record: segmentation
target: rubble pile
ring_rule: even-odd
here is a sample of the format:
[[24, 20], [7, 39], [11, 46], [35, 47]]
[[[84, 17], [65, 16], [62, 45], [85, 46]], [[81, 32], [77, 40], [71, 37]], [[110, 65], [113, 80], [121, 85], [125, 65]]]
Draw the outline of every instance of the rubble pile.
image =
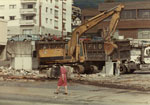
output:
[[[58, 73], [56, 69], [57, 69], [55, 66], [51, 68], [49, 68], [49, 71], [48, 69], [46, 73], [48, 78], [58, 78], [60, 74]], [[73, 72], [73, 68], [69, 66], [63, 66], [66, 68], [67, 72], [67, 77], [68, 79], [72, 79], [74, 76]]]
[[31, 70], [16, 70], [11, 67], [2, 67], [4, 66], [0, 67], [0, 75], [11, 76], [35, 76], [39, 74], [39, 71]]
[[67, 72], [67, 78], [70, 79], [74, 76], [73, 72], [74, 70], [72, 67], [68, 66], [63, 66], [66, 68]]
[[[80, 74], [74, 73], [74, 69], [73, 68], [69, 66], [65, 66], [65, 67], [67, 71], [67, 79], [69, 79], [75, 82], [84, 83], [98, 86], [102, 86], [115, 88], [132, 89], [145, 91], [146, 90], [150, 91], [150, 71], [142, 71], [142, 74], [140, 71], [136, 71], [135, 74], [125, 75], [119, 75], [121, 76], [115, 75], [117, 76], [109, 75], [104, 74], [106, 73], [102, 73], [88, 74]], [[5, 67], [1, 66], [0, 69], [0, 81], [11, 80], [23, 81], [27, 81], [48, 80], [50, 80], [46, 78], [58, 78], [59, 74], [56, 69], [58, 68], [53, 67], [55, 68], [49, 68], [49, 70], [42, 71], [28, 70], [16, 70], [11, 67]], [[146, 74], [148, 75], [145, 75]]]

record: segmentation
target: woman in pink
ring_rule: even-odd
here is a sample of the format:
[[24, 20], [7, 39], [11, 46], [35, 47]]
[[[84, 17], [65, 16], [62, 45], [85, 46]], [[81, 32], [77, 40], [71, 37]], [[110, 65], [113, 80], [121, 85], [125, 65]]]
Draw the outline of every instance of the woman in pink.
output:
[[58, 94], [60, 89], [60, 86], [64, 86], [65, 88], [65, 93], [63, 94], [67, 95], [68, 94], [67, 85], [67, 80], [66, 75], [67, 71], [66, 70], [63, 66], [62, 64], [60, 67], [60, 77], [58, 81], [57, 88], [55, 94]]

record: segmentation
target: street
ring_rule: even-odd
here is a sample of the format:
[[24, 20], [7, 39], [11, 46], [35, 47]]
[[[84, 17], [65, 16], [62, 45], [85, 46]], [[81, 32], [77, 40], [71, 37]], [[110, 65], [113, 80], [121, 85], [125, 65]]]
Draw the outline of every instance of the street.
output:
[[37, 82], [39, 81], [33, 82], [26, 82], [6, 81], [1, 81], [0, 84], [0, 105], [35, 105], [33, 104], [40, 105], [67, 105], [65, 104], [72, 105], [77, 105], [75, 104], [82, 105], [150, 105], [150, 92], [144, 91], [128, 90], [120, 89], [106, 88], [98, 86], [85, 85], [69, 82], [68, 84], [69, 94], [67, 95], [63, 95], [63, 87], [61, 91], [58, 95], [53, 94], [56, 88], [57, 82], [58, 81], [52, 80], [52, 81], [42, 82]]

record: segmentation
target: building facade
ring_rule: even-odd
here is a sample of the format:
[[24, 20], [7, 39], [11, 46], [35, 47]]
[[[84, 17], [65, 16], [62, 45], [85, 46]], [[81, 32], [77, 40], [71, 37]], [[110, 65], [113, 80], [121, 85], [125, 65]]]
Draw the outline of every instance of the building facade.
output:
[[68, 0], [8, 0], [0, 0], [0, 18], [4, 18], [3, 19], [8, 21], [8, 33], [9, 35], [24, 34], [48, 34], [61, 36], [63, 31], [63, 35], [65, 35], [69, 32], [71, 32], [71, 24], [72, 18], [71, 20], [72, 10], [72, 1]]
[[[150, 1], [140, 1], [136, 2], [120, 2], [125, 5], [125, 7], [121, 13], [121, 18], [118, 24], [116, 32], [117, 33], [120, 35], [124, 36], [124, 38], [128, 38], [143, 39], [149, 39], [150, 37]], [[111, 3], [100, 3], [98, 9], [99, 13], [114, 7], [121, 3], [117, 2], [113, 2]], [[102, 22], [95, 27], [93, 32], [98, 33], [96, 32], [101, 32], [103, 28], [108, 26], [109, 22], [109, 19], [106, 19], [106, 20]], [[85, 16], [84, 18], [89, 16], [83, 15]], [[90, 29], [89, 32], [91, 31]], [[92, 17], [91, 15], [90, 17]]]
[[[87, 9], [82, 9], [82, 18], [81, 19], [83, 25], [86, 21], [94, 16], [98, 15], [100, 12], [99, 13], [98, 8], [85, 8]], [[99, 35], [98, 26], [97, 25], [95, 26], [86, 32], [85, 31], [84, 35], [89, 36], [93, 36], [97, 35], [95, 36]]]

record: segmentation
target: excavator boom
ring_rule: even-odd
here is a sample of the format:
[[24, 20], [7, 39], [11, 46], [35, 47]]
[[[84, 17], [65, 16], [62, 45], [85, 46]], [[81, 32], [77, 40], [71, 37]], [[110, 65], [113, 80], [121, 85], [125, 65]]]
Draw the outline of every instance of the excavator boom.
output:
[[75, 49], [78, 43], [79, 39], [82, 35], [82, 34], [90, 29], [102, 21], [110, 16], [112, 16], [112, 19], [109, 26], [109, 33], [107, 35], [106, 40], [110, 40], [111, 35], [113, 34], [116, 28], [118, 22], [118, 18], [119, 20], [121, 10], [124, 8], [124, 5], [121, 4], [109, 10], [103, 12], [97, 15], [90, 19], [86, 22], [80, 26], [75, 29], [72, 34], [72, 36], [69, 42], [68, 43], [68, 55], [71, 56], [72, 56], [75, 51]]

